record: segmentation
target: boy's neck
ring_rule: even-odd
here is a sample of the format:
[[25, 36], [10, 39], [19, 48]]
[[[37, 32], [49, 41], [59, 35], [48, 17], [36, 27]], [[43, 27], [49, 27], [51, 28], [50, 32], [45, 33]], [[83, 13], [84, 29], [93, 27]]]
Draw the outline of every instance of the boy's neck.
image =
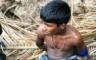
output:
[[56, 35], [65, 35], [66, 33], [66, 25], [65, 28], [60, 30], [60, 31], [55, 34]]

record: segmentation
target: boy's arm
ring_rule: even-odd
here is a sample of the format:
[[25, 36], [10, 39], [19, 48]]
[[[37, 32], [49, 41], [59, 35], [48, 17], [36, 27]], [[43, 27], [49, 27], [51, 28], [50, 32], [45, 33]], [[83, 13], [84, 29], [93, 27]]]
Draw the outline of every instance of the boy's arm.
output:
[[36, 43], [37, 47], [38, 47], [43, 50], [47, 51], [47, 48], [45, 43], [44, 42], [44, 36], [42, 31], [38, 30], [37, 31]]
[[90, 58], [90, 55], [89, 55], [87, 47], [84, 42], [81, 36], [80, 35], [77, 39], [77, 42], [76, 40], [75, 45], [77, 50], [76, 54], [80, 56], [87, 56], [85, 57]]
[[0, 36], [2, 32], [2, 27], [0, 23]]

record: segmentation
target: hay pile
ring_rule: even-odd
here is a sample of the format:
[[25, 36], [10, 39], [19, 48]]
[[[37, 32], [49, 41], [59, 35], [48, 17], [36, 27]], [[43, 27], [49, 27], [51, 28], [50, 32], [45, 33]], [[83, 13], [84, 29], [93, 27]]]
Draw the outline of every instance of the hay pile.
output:
[[[35, 33], [38, 26], [41, 22], [40, 18], [39, 17], [39, 13], [42, 6], [46, 4], [46, 3], [50, 1], [51, 0], [11, 0], [13, 1], [7, 0], [0, 0], [1, 5], [0, 6], [1, 7], [0, 10], [0, 22], [2, 25], [3, 29], [3, 33], [0, 37], [0, 41], [3, 41], [5, 43], [6, 47], [5, 49], [4, 47], [4, 52], [7, 56], [7, 60], [38, 60], [38, 56], [45, 53], [46, 52], [41, 52], [41, 50], [40, 50], [36, 47], [35, 42], [36, 35]], [[96, 17], [95, 19], [96, 15], [96, 1], [94, 0], [89, 1], [91, 0], [89, 0], [78, 3], [76, 6], [82, 10], [83, 9], [84, 9], [83, 12], [79, 12], [79, 14], [77, 10], [77, 12], [75, 11], [74, 13], [74, 7], [75, 7], [73, 2], [76, 0], [72, 0], [71, 3], [72, 5], [70, 6], [72, 10], [70, 11], [72, 11], [72, 15], [71, 20], [69, 23], [70, 24], [77, 28], [83, 37], [83, 38], [85, 42], [89, 48], [89, 51], [92, 56], [93, 56], [92, 59], [95, 59], [95, 52], [96, 48], [95, 46], [96, 40], [95, 42], [96, 38]], [[90, 2], [90, 6], [89, 4]]]

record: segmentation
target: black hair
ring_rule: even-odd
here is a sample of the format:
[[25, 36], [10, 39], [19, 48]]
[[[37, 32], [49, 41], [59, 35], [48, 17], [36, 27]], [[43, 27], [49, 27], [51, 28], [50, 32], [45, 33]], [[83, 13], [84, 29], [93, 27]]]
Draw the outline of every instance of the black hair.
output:
[[43, 7], [42, 8], [40, 12], [40, 17], [43, 21], [48, 22], [54, 23], [58, 25], [57, 26], [63, 23], [66, 24], [67, 24], [70, 19], [71, 13], [69, 5], [65, 2], [61, 0], [54, 0], [48, 3]]

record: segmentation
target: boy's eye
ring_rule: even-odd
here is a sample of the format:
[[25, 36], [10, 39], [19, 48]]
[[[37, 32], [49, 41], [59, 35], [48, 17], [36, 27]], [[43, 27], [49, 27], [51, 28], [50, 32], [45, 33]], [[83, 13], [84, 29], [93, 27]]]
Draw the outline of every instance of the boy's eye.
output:
[[45, 24], [49, 27], [51, 27], [51, 25], [49, 24]]
[[46, 26], [51, 27], [53, 26], [50, 24], [44, 23]]

